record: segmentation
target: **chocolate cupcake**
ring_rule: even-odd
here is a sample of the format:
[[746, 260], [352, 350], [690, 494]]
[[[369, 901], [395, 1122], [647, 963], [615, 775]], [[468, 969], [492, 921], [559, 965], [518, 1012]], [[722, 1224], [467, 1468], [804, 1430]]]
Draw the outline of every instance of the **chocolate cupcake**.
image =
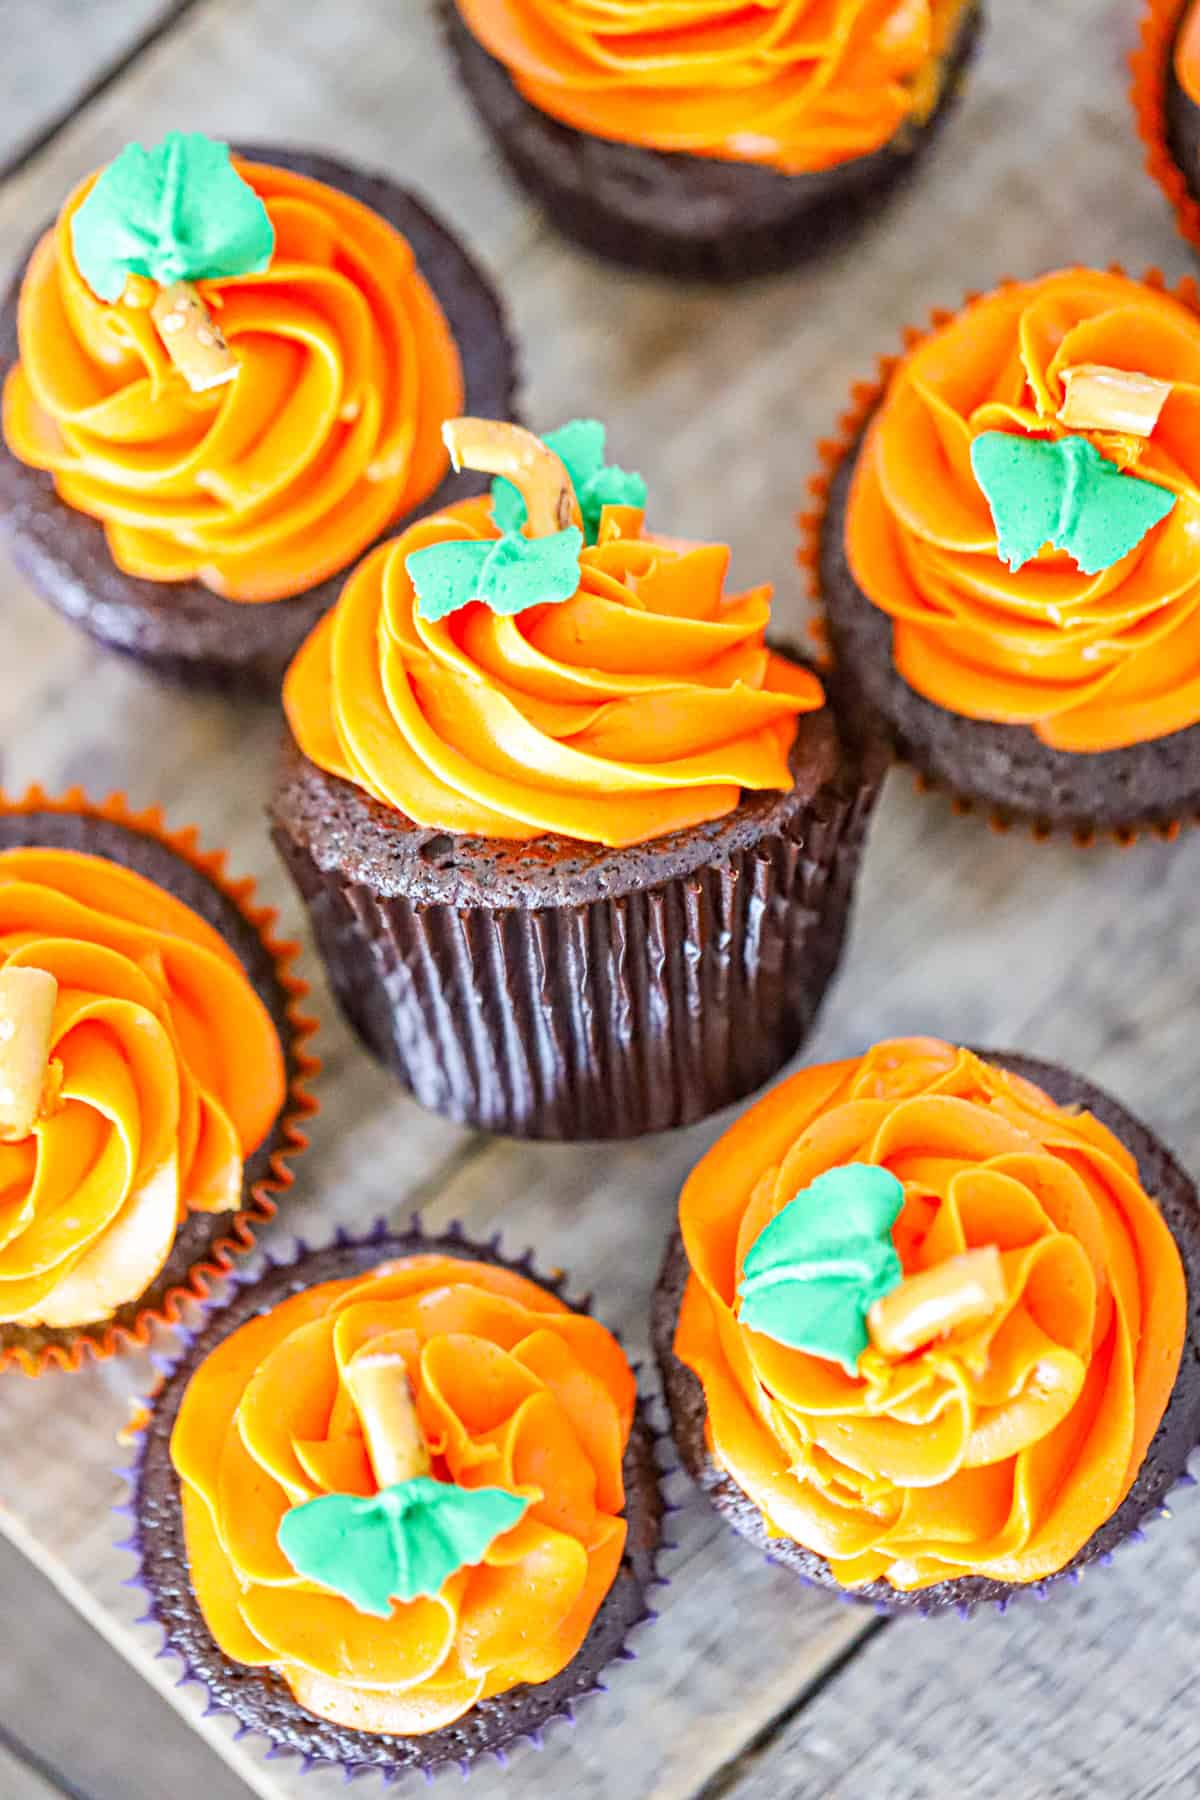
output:
[[1091, 838], [1099, 830], [1128, 838], [1144, 827], [1170, 833], [1200, 808], [1200, 479], [1194, 384], [1200, 377], [1200, 307], [1191, 281], [1169, 295], [1158, 278], [1070, 269], [973, 299], [956, 315], [938, 314], [900, 361], [884, 363], [882, 382], [859, 390], [838, 442], [822, 447], [828, 464], [804, 549], [839, 671], [860, 713], [873, 715], [924, 777], [997, 818]]
[[317, 1066], [304, 1047], [314, 1028], [296, 1009], [306, 989], [289, 971], [295, 951], [271, 936], [272, 914], [254, 905], [253, 883], [228, 879], [223, 856], [200, 852], [193, 832], [168, 834], [158, 812], [132, 813], [118, 796], [94, 806], [77, 790], [55, 800], [34, 788], [18, 802], [0, 797], [0, 1155], [8, 1219], [0, 1261], [0, 1365], [35, 1374], [147, 1342], [154, 1321], [176, 1322], [181, 1297], [204, 1298], [210, 1281], [253, 1245], [253, 1227], [275, 1213], [275, 1196], [292, 1182], [286, 1160], [306, 1145], [301, 1124], [315, 1109], [303, 1086]]
[[213, 1315], [158, 1393], [132, 1480], [136, 1547], [153, 1616], [214, 1705], [310, 1765], [333, 1763], [350, 1775], [469, 1764], [570, 1714], [649, 1612], [662, 1513], [654, 1446], [623, 1351], [602, 1325], [562, 1300], [562, 1279], [551, 1282], [460, 1236], [428, 1237], [415, 1225], [406, 1235], [340, 1243], [272, 1269]]
[[604, 463], [604, 429], [579, 420], [542, 442], [516, 428], [462, 420], [446, 428], [458, 462], [515, 475], [527, 499], [501, 479], [491, 509], [481, 498], [425, 519], [364, 563], [289, 671], [283, 696], [291, 732], [272, 808], [276, 840], [305, 902], [338, 999], [364, 1043], [425, 1105], [490, 1131], [549, 1138], [621, 1138], [698, 1119], [765, 1082], [802, 1042], [838, 959], [861, 848], [880, 773], [880, 755], [844, 745], [815, 676], [765, 647], [770, 589], [724, 596], [728, 550], [652, 536], [643, 531], [644, 482]]
[[134, 145], [72, 194], [17, 276], [0, 315], [0, 369], [5, 373], [0, 515], [16, 560], [42, 595], [101, 642], [168, 676], [226, 687], [275, 690], [293, 653], [335, 598], [346, 570], [397, 523], [466, 489], [451, 482], [439, 426], [466, 406], [509, 418], [515, 387], [513, 354], [496, 293], [448, 229], [405, 188], [327, 157], [271, 147], [247, 147], [231, 160], [225, 145], [173, 132], [150, 153]]
[[485, 0], [440, 0], [444, 22], [462, 80], [509, 167], [566, 234], [600, 255], [665, 274], [727, 280], [746, 278], [788, 266], [826, 246], [882, 203], [913, 167], [947, 113], [982, 26], [983, 0], [917, 0], [917, 4], [793, 4], [780, 11], [711, 0], [687, 8], [629, 0], [601, 9], [576, 0], [549, 10], [529, 0], [498, 7]]
[[1194, 245], [1200, 248], [1200, 9], [1193, 0], [1145, 0], [1140, 45], [1133, 58], [1133, 98], [1139, 130], [1146, 149], [1148, 170], [1165, 192], [1176, 213], [1181, 232]]
[[965, 1612], [1079, 1574], [1160, 1513], [1200, 1436], [1200, 1210], [1194, 1185], [1150, 1131], [1087, 1080], [1034, 1058], [959, 1050], [934, 1039], [879, 1044], [863, 1057], [802, 1071], [756, 1103], [701, 1161], [687, 1183], [654, 1304], [654, 1337], [680, 1456], [717, 1508], [739, 1532], [805, 1579], [888, 1611]]

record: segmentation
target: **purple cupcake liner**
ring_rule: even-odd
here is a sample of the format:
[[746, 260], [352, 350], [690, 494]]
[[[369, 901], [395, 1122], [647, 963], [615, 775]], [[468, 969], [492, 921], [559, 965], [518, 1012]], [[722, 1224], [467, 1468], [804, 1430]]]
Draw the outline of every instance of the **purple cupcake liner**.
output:
[[[659, 1616], [648, 1595], [670, 1584], [658, 1567], [662, 1551], [675, 1547], [662, 1538], [662, 1519], [680, 1509], [664, 1492], [671, 1475], [669, 1438], [653, 1418], [651, 1400], [639, 1390], [633, 1433], [626, 1454], [627, 1516], [649, 1533], [649, 1541], [627, 1549], [622, 1568], [576, 1658], [549, 1683], [519, 1688], [479, 1705], [452, 1726], [412, 1738], [352, 1731], [316, 1718], [298, 1705], [277, 1676], [274, 1685], [295, 1719], [297, 1736], [335, 1737], [370, 1749], [371, 1755], [327, 1754], [282, 1737], [266, 1717], [249, 1717], [213, 1690], [218, 1673], [229, 1669], [247, 1694], [265, 1687], [269, 1672], [246, 1670], [223, 1656], [208, 1632], [186, 1579], [170, 1595], [160, 1592], [147, 1566], [159, 1536], [145, 1517], [149, 1460], [156, 1447], [163, 1456], [170, 1432], [162, 1429], [162, 1411], [175, 1411], [210, 1330], [225, 1313], [238, 1311], [238, 1302], [277, 1277], [344, 1252], [361, 1258], [354, 1273], [386, 1258], [437, 1248], [493, 1263], [534, 1280], [577, 1312], [592, 1313], [590, 1297], [579, 1302], [568, 1295], [566, 1275], [545, 1276], [537, 1269], [532, 1247], [515, 1259], [503, 1253], [501, 1230], [482, 1242], [470, 1238], [456, 1219], [443, 1232], [427, 1233], [418, 1212], [413, 1214], [407, 1231], [397, 1232], [382, 1217], [365, 1237], [338, 1228], [330, 1245], [315, 1249], [299, 1237], [289, 1258], [266, 1253], [258, 1274], [235, 1273], [226, 1298], [201, 1303], [202, 1319], [192, 1328], [177, 1327], [178, 1352], [154, 1361], [161, 1374], [147, 1403], [150, 1416], [131, 1438], [136, 1448], [132, 1463], [115, 1471], [130, 1489], [130, 1499], [113, 1506], [114, 1513], [133, 1528], [115, 1546], [138, 1557], [138, 1570], [121, 1585], [142, 1591], [148, 1604], [136, 1625], [158, 1625], [164, 1637], [155, 1659], [176, 1658], [181, 1665], [176, 1687], [196, 1684], [205, 1692], [204, 1718], [226, 1713], [239, 1720], [234, 1741], [262, 1737], [267, 1760], [298, 1759], [301, 1774], [337, 1766], [348, 1783], [376, 1773], [390, 1786], [419, 1771], [428, 1783], [445, 1768], [457, 1767], [465, 1779], [476, 1765], [490, 1758], [503, 1768], [519, 1743], [542, 1749], [550, 1725], [575, 1726], [578, 1705], [608, 1691], [602, 1675], [610, 1666], [638, 1659], [632, 1640]], [[638, 1603], [635, 1615], [620, 1621], [615, 1643], [594, 1646], [595, 1670], [583, 1687], [570, 1671], [588, 1667], [589, 1652], [627, 1571], [634, 1588], [625, 1597], [625, 1610]], [[453, 1749], [450, 1741], [464, 1737], [464, 1723], [490, 1707], [475, 1740]], [[327, 1276], [321, 1270], [272, 1296], [272, 1303]], [[171, 1469], [167, 1507], [178, 1513], [178, 1483]], [[642, 1511], [631, 1516], [628, 1501], [642, 1489]], [[200, 1641], [199, 1648], [186, 1642], [179, 1616]], [[529, 1723], [507, 1714], [534, 1711]], [[564, 1690], [546, 1704], [546, 1690]], [[380, 1752], [393, 1746], [400, 1754], [390, 1758]], [[487, 1728], [495, 1722], [495, 1741], [488, 1740]]]

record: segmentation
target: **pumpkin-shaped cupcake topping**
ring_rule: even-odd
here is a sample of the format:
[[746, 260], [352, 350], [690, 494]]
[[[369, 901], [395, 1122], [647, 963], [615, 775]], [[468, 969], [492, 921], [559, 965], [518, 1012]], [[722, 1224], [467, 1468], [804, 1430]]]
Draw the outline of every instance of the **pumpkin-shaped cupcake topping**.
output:
[[1191, 301], [1119, 274], [1074, 269], [999, 289], [938, 324], [896, 367], [859, 450], [845, 515], [844, 554], [857, 589], [891, 619], [894, 668], [913, 691], [951, 714], [1030, 730], [1050, 751], [1107, 752], [1161, 738], [1200, 722], [1200, 470], [1196, 426], [1200, 413], [1200, 313]]
[[99, 856], [52, 848], [24, 847], [0, 851], [0, 1322], [14, 1326], [75, 1327], [101, 1322], [147, 1291], [167, 1261], [181, 1224], [190, 1214], [234, 1212], [243, 1205], [243, 1164], [273, 1128], [286, 1098], [285, 1055], [272, 1019], [231, 948], [197, 912], [141, 875]]
[[580, 420], [541, 440], [515, 426], [456, 419], [444, 428], [454, 463], [496, 475], [492, 501], [467, 501], [424, 519], [365, 561], [289, 670], [283, 699], [295, 739], [307, 758], [423, 826], [514, 840], [550, 833], [616, 846], [636, 843], [732, 812], [744, 790], [788, 789], [796, 719], [824, 702], [818, 680], [765, 647], [771, 590], [763, 586], [726, 598], [727, 548], [663, 538], [644, 529], [645, 483], [605, 460], [603, 428]]
[[271, 601], [299, 594], [353, 561], [390, 523], [429, 497], [447, 469], [439, 424], [463, 405], [463, 377], [454, 337], [403, 236], [367, 206], [332, 186], [276, 166], [246, 161], [198, 134], [172, 133], [150, 152], [134, 145], [76, 190], [33, 255], [23, 281], [19, 317], [20, 360], [9, 374], [4, 397], [4, 436], [17, 459], [52, 474], [61, 501], [103, 523], [111, 556], [122, 573], [154, 582], [199, 581], [229, 601]]
[[430, 1251], [380, 1264], [367, 1274], [308, 1287], [244, 1324], [213, 1348], [190, 1377], [171, 1438], [171, 1456], [180, 1479], [191, 1580], [209, 1629], [224, 1654], [241, 1664], [279, 1670], [300, 1707], [338, 1725], [405, 1736], [436, 1732], [491, 1696], [552, 1679], [576, 1657], [621, 1567], [627, 1536], [623, 1466], [637, 1399], [631, 1368], [610, 1333], [526, 1276], [494, 1263]]
[[702, 1384], [710, 1456], [758, 1512], [768, 1537], [798, 1544], [847, 1588], [879, 1583], [905, 1594], [969, 1576], [1022, 1585], [1060, 1572], [1085, 1549], [1130, 1493], [1173, 1394], [1187, 1325], [1187, 1290], [1179, 1250], [1128, 1149], [1089, 1112], [1059, 1107], [1029, 1081], [934, 1039], [885, 1042], [861, 1058], [802, 1071], [758, 1104], [702, 1160], [680, 1198], [680, 1226], [688, 1270], [673, 1351]]

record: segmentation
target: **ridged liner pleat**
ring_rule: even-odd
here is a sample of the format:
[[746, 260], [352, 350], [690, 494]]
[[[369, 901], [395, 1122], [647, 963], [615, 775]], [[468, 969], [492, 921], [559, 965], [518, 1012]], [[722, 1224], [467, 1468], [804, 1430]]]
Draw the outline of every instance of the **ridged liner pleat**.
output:
[[857, 787], [828, 786], [777, 828], [713, 864], [655, 887], [579, 904], [527, 908], [415, 903], [319, 867], [305, 846], [284, 832], [279, 843], [311, 912], [313, 927], [339, 1001], [368, 1047], [426, 1107], [490, 1131], [539, 1138], [618, 1138], [683, 1125], [742, 1098], [770, 1078], [801, 1045], [838, 961], [857, 867], [877, 787], [868, 780]]

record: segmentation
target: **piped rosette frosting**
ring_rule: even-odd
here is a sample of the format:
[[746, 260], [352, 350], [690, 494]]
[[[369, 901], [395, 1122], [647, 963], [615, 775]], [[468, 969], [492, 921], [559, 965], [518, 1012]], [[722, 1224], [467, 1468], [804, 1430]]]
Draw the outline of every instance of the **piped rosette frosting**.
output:
[[[188, 1382], [170, 1450], [180, 1481], [191, 1580], [207, 1624], [222, 1651], [239, 1664], [279, 1670], [301, 1707], [363, 1731], [418, 1734], [452, 1723], [481, 1699], [549, 1680], [574, 1659], [620, 1569], [626, 1537], [622, 1464], [635, 1409], [635, 1379], [609, 1332], [527, 1278], [498, 1265], [432, 1252], [382, 1264], [365, 1276], [311, 1286], [237, 1329], [206, 1357]], [[473, 1543], [458, 1535], [466, 1518], [483, 1524]]]
[[[897, 366], [861, 445], [845, 518], [845, 550], [856, 584], [893, 622], [893, 658], [898, 672], [917, 693], [952, 713], [1031, 729], [1042, 743], [1060, 752], [1101, 752], [1156, 739], [1200, 722], [1200, 315], [1192, 301], [1122, 275], [1074, 269], [998, 290], [937, 325]], [[1010, 553], [980, 474], [980, 446], [1007, 438], [1048, 467], [1045, 445], [1064, 457], [1041, 544], [1024, 561]], [[1104, 536], [1106, 516], [1132, 505], [1135, 491], [1160, 497], [1168, 512], [1140, 534], [1116, 535], [1091, 557], [1077, 546]], [[1027, 534], [1047, 499], [1030, 481], [1026, 492], [1006, 495]], [[1065, 530], [1052, 539], [1051, 515]]]
[[197, 913], [149, 880], [105, 858], [57, 849], [18, 848], [0, 852], [0, 1322], [69, 1327], [99, 1322], [142, 1295], [166, 1262], [182, 1220], [191, 1212], [226, 1212], [243, 1205], [243, 1162], [269, 1133], [285, 1101], [285, 1058], [273, 1023], [232, 950]]
[[[162, 582], [198, 581], [230, 601], [263, 602], [294, 596], [348, 565], [395, 519], [416, 507], [436, 488], [448, 465], [439, 434], [442, 419], [462, 409], [463, 381], [458, 349], [407, 241], [382, 218], [337, 189], [284, 169], [233, 158], [233, 172], [261, 203], [268, 254], [261, 265], [196, 280], [161, 329], [153, 280], [134, 272], [115, 297], [101, 298], [80, 268], [77, 246], [126, 234], [138, 247], [152, 235], [124, 181], [101, 191], [118, 164], [80, 184], [31, 256], [18, 306], [20, 359], [4, 391], [4, 437], [19, 460], [50, 473], [64, 503], [102, 522], [113, 560], [127, 575]], [[136, 152], [146, 168], [165, 152], [163, 215], [184, 214], [158, 256], [128, 258], [132, 267], [178, 267], [204, 233], [217, 237], [221, 221], [204, 215], [213, 177], [188, 185], [187, 151], [199, 141], [172, 134], [160, 152]], [[203, 358], [224, 355], [226, 366], [191, 386], [171, 353], [187, 338]], [[98, 198], [120, 215], [80, 239], [81, 219]], [[223, 266], [194, 256], [190, 267]]]
[[928, 116], [940, 91], [940, 64], [965, 7], [961, 0], [780, 0], [777, 5], [748, 7], [731, 0], [532, 0], [456, 0], [469, 31], [506, 68], [523, 97], [548, 115], [591, 135], [659, 150], [769, 165], [791, 174], [819, 170], [870, 154], [892, 140], [909, 121]]
[[689, 544], [645, 532], [642, 507], [598, 502], [586, 536], [576, 494], [557, 456], [517, 428], [485, 425], [506, 451], [497, 462], [482, 454], [470, 465], [499, 471], [512, 445], [534, 446], [564, 481], [564, 530], [500, 531], [486, 500], [465, 502], [421, 521], [367, 559], [299, 653], [284, 684], [284, 705], [297, 744], [310, 760], [423, 826], [506, 839], [529, 839], [545, 832], [608, 845], [631, 845], [729, 813], [746, 790], [791, 788], [789, 759], [798, 717], [824, 703], [819, 681], [766, 648], [770, 588], [726, 596], [727, 547]]
[[[710, 1454], [759, 1509], [770, 1535], [789, 1538], [825, 1559], [843, 1585], [880, 1581], [906, 1592], [968, 1575], [1029, 1584], [1064, 1569], [1119, 1506], [1131, 1488], [1165, 1410], [1178, 1372], [1186, 1324], [1186, 1284], [1177, 1248], [1127, 1149], [1088, 1112], [1062, 1109], [1029, 1082], [935, 1039], [882, 1043], [862, 1058], [802, 1071], [752, 1108], [699, 1164], [681, 1195], [680, 1224], [690, 1269], [675, 1336], [675, 1352], [703, 1383]], [[872, 1208], [879, 1235], [865, 1237], [863, 1221]]]

